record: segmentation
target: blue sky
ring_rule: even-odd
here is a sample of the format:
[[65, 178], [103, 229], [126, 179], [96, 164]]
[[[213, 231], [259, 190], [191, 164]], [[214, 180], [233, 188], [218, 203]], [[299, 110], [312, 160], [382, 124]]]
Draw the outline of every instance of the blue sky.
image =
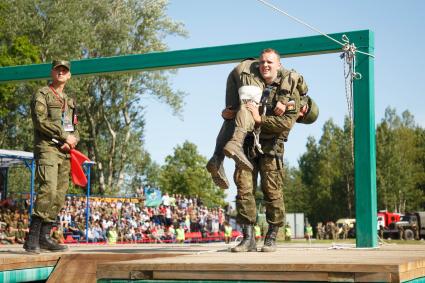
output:
[[[302, 0], [296, 1], [270, 0], [269, 2], [283, 10], [305, 21], [326, 33], [332, 33], [368, 29], [375, 32], [375, 120], [378, 124], [384, 116], [385, 109], [389, 106], [397, 109], [398, 113], [408, 109], [414, 116], [416, 123], [424, 128], [425, 122], [425, 92], [421, 86], [425, 78], [424, 34], [425, 22], [424, 17], [425, 1], [365, 1], [312, 1]], [[146, 100], [146, 147], [156, 162], [162, 165], [166, 156], [173, 153], [173, 148], [187, 140], [197, 145], [199, 153], [209, 158], [213, 151], [216, 137], [222, 122], [219, 115], [224, 105], [225, 84], [228, 74], [236, 64], [223, 64], [210, 66], [179, 69], [178, 73], [172, 80], [173, 88], [186, 92], [183, 120], [173, 116], [170, 108], [152, 99]], [[273, 10], [256, 0], [217, 0], [213, 1], [191, 0], [175, 0], [170, 2], [168, 14], [171, 18], [184, 24], [189, 34], [189, 38], [171, 37], [165, 38], [170, 50], [176, 50], [317, 35], [317, 33]], [[313, 97], [320, 107], [320, 118], [312, 125], [296, 125], [289, 136], [289, 140], [285, 145], [285, 159], [293, 166], [297, 166], [298, 159], [305, 150], [305, 146], [308, 136], [314, 136], [316, 140], [320, 138], [324, 121], [331, 119], [341, 127], [347, 111], [343, 72], [343, 63], [338, 54], [323, 55], [282, 59], [282, 64], [288, 68], [292, 68], [303, 74], [309, 86], [309, 95]], [[232, 179], [234, 163], [227, 158], [225, 165], [227, 175]], [[231, 181], [232, 185], [228, 193], [227, 201], [234, 201], [235, 187]]]

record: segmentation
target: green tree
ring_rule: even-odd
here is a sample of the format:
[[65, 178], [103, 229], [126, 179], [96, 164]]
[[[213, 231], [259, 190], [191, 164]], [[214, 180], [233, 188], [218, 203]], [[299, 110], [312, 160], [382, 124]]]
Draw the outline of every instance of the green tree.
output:
[[223, 190], [215, 186], [205, 168], [207, 161], [207, 159], [198, 153], [196, 145], [187, 141], [186, 140], [182, 146], [179, 145], [174, 148], [174, 154], [166, 157], [165, 162], [161, 169], [159, 185], [162, 191], [172, 194], [182, 194], [188, 196], [197, 196], [201, 198], [205, 204], [209, 206], [224, 205], [224, 199], [225, 195]]
[[[33, 88], [35, 84], [0, 84], [0, 148], [21, 149], [27, 150], [32, 148], [32, 131], [28, 126], [30, 123], [30, 116], [28, 112], [28, 107], [24, 107], [29, 103], [29, 96], [22, 95], [27, 91]], [[24, 35], [18, 35], [10, 34], [8, 31], [10, 25], [7, 21], [7, 17], [4, 17], [10, 10], [12, 3], [6, 2], [0, 3], [0, 66], [9, 66], [36, 63], [40, 62], [39, 57], [39, 48], [31, 43], [28, 37]]]
[[416, 135], [416, 141], [418, 153], [415, 160], [418, 165], [418, 170], [416, 176], [417, 177], [416, 184], [416, 188], [420, 197], [418, 199], [418, 210], [422, 210], [425, 206], [425, 129], [421, 128], [422, 127], [417, 127], [415, 131]]
[[[162, 51], [168, 48], [163, 42], [164, 37], [172, 35], [182, 36], [186, 34], [182, 24], [175, 22], [166, 15], [167, 1], [107, 0], [92, 1], [86, 0], [77, 1], [37, 0], [6, 0], [3, 12], [0, 16], [5, 24], [4, 35], [10, 38], [27, 37], [31, 43], [39, 48], [38, 57], [42, 62], [49, 62], [54, 58], [81, 59]], [[184, 93], [171, 89], [169, 78], [175, 71], [156, 71], [92, 77], [74, 78], [67, 87], [66, 92], [76, 98], [80, 113], [81, 142], [80, 149], [89, 153], [89, 157], [96, 163], [93, 173], [94, 189], [99, 193], [113, 194], [137, 189], [141, 172], [148, 172], [140, 169], [144, 166], [150, 166], [151, 170], [158, 168], [146, 161], [151, 161], [143, 147], [144, 129], [144, 100], [155, 98], [169, 105], [173, 114], [180, 115], [182, 110]], [[28, 108], [26, 103], [20, 107]]]
[[[32, 83], [30, 84], [0, 84], [0, 149], [25, 150], [27, 151], [32, 149], [32, 144], [33, 134], [27, 106], [30, 97], [24, 94], [34, 88], [36, 84]], [[0, 16], [0, 67], [7, 66], [36, 63], [40, 62], [38, 55], [39, 51], [38, 47], [30, 43], [28, 37], [22, 35], [13, 37], [7, 35], [8, 24], [5, 18]], [[8, 169], [8, 193], [15, 198], [20, 198], [20, 195], [12, 193], [28, 192], [30, 180], [30, 173], [28, 169], [23, 166], [15, 166]], [[2, 2], [0, 5], [0, 15], [4, 15], [9, 9], [9, 3]]]
[[298, 168], [292, 167], [285, 163], [285, 175], [283, 189], [285, 205], [286, 212], [306, 212], [309, 210], [308, 195], [308, 191], [307, 187], [302, 183], [301, 172]]
[[354, 141], [352, 135], [351, 123], [348, 117], [346, 116], [343, 130], [341, 131], [337, 137], [338, 150], [338, 154], [336, 157], [338, 161], [338, 165], [337, 165], [340, 169], [340, 175], [338, 181], [341, 187], [340, 193], [340, 198], [343, 202], [341, 208], [342, 216], [344, 217], [353, 218], [355, 214], [354, 199], [354, 156], [353, 147]]
[[343, 129], [334, 124], [332, 120], [325, 122], [323, 129], [323, 133], [318, 143], [310, 136], [306, 145], [307, 151], [301, 157], [299, 161], [299, 177], [303, 183], [297, 185], [300, 187], [298, 199], [300, 205], [304, 210], [311, 223], [315, 223], [321, 221], [335, 220], [343, 217], [352, 217], [354, 214], [354, 182], [353, 165], [351, 149], [350, 124], [347, 118]]
[[424, 193], [419, 184], [423, 181], [423, 172], [424, 166], [421, 162], [423, 155], [423, 147], [421, 147], [420, 128], [415, 125], [414, 118], [408, 111], [404, 111], [401, 117], [397, 115], [396, 110], [391, 108], [386, 108], [385, 116], [377, 128], [377, 174], [378, 196], [378, 208], [399, 212], [406, 212], [421, 209], [424, 199]]

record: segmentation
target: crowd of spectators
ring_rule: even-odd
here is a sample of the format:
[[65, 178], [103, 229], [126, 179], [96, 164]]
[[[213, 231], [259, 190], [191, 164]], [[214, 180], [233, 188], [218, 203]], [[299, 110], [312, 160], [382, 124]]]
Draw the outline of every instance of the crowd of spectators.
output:
[[[67, 196], [65, 203], [57, 218], [57, 223], [52, 232], [52, 236], [59, 242], [65, 243], [74, 242], [109, 243], [123, 242], [136, 243], [183, 242], [194, 235], [199, 235], [198, 240], [223, 239], [224, 223], [228, 217], [230, 212], [220, 207], [206, 207], [198, 197], [189, 197], [177, 194], [172, 196], [165, 193], [162, 197], [161, 204], [157, 207], [145, 207], [143, 200], [139, 198], [119, 198], [91, 197], [89, 204], [90, 213], [87, 234], [86, 230], [86, 212], [87, 198], [79, 196]], [[19, 208], [16, 203], [11, 202], [0, 206], [0, 240], [2, 244], [23, 243], [25, 235], [28, 230], [28, 214], [26, 209]]]

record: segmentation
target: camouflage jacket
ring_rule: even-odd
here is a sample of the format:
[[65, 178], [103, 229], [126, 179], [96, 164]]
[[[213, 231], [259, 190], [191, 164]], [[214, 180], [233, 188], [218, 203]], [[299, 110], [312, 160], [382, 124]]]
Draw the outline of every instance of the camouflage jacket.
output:
[[[260, 137], [264, 152], [274, 155], [278, 153], [283, 155], [283, 143], [280, 149], [276, 150], [276, 143], [279, 141], [286, 141], [290, 131], [295, 123], [300, 109], [300, 97], [306, 95], [308, 88], [302, 76], [295, 71], [282, 68], [279, 72], [278, 76], [271, 85], [272, 90], [265, 104], [259, 108], [261, 114], [266, 106], [266, 112], [262, 116], [261, 133]], [[248, 59], [243, 61], [235, 67], [229, 75], [227, 80], [226, 97], [226, 107], [230, 107], [233, 109], [238, 109], [240, 105], [238, 90], [241, 86], [250, 85], [254, 85], [264, 89], [266, 85], [259, 71], [259, 61], [254, 59]], [[278, 117], [274, 114], [273, 110], [278, 102], [285, 104], [290, 101], [295, 101], [295, 108], [285, 111], [284, 115]]]
[[[79, 139], [79, 135], [77, 126], [74, 122], [73, 115], [76, 114], [74, 100], [63, 93], [61, 99], [57, 97], [50, 87], [46, 86], [46, 87], [41, 88], [33, 95], [31, 103], [31, 113], [34, 129], [34, 153], [36, 159], [40, 158], [40, 155], [44, 153], [58, 153], [64, 155], [59, 148], [52, 140], [53, 138], [61, 142], [65, 142], [68, 135], [73, 134]], [[62, 124], [63, 115], [72, 121], [74, 128], [74, 132], [66, 132]]]

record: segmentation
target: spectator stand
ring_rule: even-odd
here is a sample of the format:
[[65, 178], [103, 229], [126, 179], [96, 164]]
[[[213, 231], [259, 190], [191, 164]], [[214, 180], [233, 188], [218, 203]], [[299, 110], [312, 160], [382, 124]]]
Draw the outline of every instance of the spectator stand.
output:
[[1, 200], [4, 201], [7, 197], [8, 175], [8, 171], [11, 166], [25, 165], [25, 167], [29, 169], [31, 174], [30, 179], [30, 198], [29, 215], [31, 215], [33, 206], [34, 189], [35, 167], [35, 163], [34, 156], [32, 152], [27, 152], [23, 151], [13, 150], [0, 149], [0, 180], [2, 180], [0, 186]]
[[[8, 171], [9, 167], [23, 164], [29, 169], [31, 173], [30, 182], [30, 196], [29, 215], [33, 214], [32, 213], [34, 200], [34, 189], [35, 167], [35, 163], [34, 156], [32, 152], [27, 152], [23, 151], [13, 150], [0, 149], [0, 170], [2, 182], [0, 185], [1, 201], [5, 200], [7, 196]], [[90, 212], [89, 208], [90, 192], [90, 175], [91, 167], [96, 163], [92, 161], [85, 161], [83, 164], [87, 178], [86, 197], [87, 206], [86, 207], [86, 238], [87, 240], [88, 228], [88, 221]]]

